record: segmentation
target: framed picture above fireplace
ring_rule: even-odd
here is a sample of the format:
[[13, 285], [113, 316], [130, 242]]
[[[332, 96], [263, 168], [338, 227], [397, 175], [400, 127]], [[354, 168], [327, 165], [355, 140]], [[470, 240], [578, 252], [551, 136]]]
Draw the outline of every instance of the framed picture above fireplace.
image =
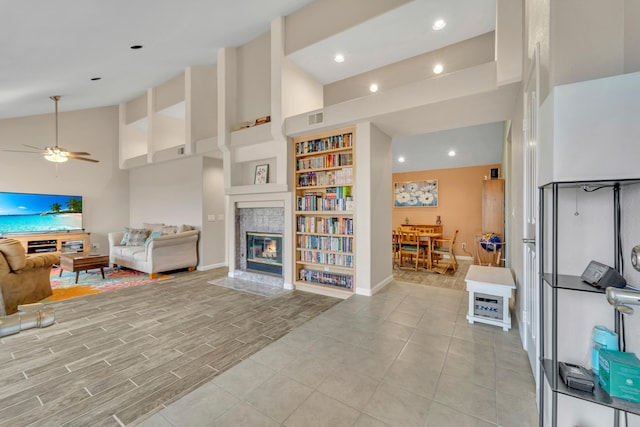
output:
[[268, 181], [268, 172], [269, 166], [268, 164], [264, 164], [262, 165], [257, 165], [255, 171], [254, 184], [266, 184]]

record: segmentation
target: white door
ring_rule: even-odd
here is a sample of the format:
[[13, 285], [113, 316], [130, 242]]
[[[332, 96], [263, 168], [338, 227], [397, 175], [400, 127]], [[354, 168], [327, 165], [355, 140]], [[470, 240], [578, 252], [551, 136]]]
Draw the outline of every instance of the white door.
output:
[[539, 288], [536, 255], [536, 227], [538, 211], [537, 170], [537, 148], [539, 96], [539, 72], [538, 49], [536, 49], [525, 85], [524, 101], [523, 148], [523, 171], [524, 175], [523, 202], [523, 270], [523, 295], [524, 321], [525, 325], [523, 341], [537, 384], [539, 370], [537, 366], [539, 351], [539, 315], [538, 292]]

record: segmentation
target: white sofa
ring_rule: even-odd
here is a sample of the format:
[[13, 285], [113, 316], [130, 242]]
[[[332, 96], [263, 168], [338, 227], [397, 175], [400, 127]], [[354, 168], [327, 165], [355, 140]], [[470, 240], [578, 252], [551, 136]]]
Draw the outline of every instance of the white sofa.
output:
[[199, 234], [199, 230], [190, 230], [179, 233], [148, 237], [148, 242], [141, 246], [123, 245], [121, 244], [125, 231], [108, 233], [110, 264], [114, 266], [121, 266], [148, 273], [153, 278], [157, 277], [157, 273], [186, 268], [190, 271], [195, 269], [198, 261], [197, 250], [197, 243]]

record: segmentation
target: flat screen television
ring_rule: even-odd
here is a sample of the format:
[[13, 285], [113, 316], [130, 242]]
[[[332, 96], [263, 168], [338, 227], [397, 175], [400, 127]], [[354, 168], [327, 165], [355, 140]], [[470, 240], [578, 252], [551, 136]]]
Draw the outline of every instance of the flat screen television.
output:
[[0, 236], [15, 234], [63, 232], [68, 231], [79, 231], [83, 229], [82, 196], [46, 194], [15, 193], [10, 192], [0, 192]]

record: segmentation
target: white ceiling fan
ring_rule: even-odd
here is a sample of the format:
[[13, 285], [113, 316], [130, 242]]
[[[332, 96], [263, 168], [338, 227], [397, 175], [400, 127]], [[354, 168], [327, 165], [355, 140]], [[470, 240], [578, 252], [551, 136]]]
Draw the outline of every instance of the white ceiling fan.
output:
[[46, 160], [57, 163], [65, 162], [70, 159], [73, 159], [97, 163], [100, 161], [83, 156], [90, 156], [91, 154], [87, 152], [72, 152], [58, 145], [58, 103], [61, 98], [59, 95], [49, 97], [55, 102], [55, 145], [49, 148], [49, 146], [42, 148], [25, 144], [21, 144], [26, 147], [34, 149], [39, 151], [9, 150], [2, 150], [9, 152], [18, 152], [36, 154], [42, 154]]

